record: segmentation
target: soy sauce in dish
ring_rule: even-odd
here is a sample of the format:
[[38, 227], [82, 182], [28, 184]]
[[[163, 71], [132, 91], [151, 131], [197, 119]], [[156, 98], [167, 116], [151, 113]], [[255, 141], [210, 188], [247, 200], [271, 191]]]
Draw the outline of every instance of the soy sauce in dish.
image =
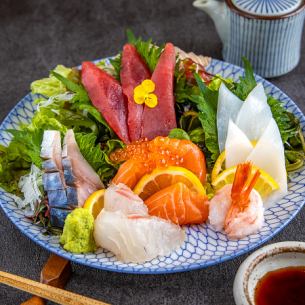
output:
[[305, 305], [305, 266], [301, 266], [299, 267], [290, 267], [278, 269], [273, 271], [269, 272], [261, 278], [256, 286], [255, 291], [255, 305]]

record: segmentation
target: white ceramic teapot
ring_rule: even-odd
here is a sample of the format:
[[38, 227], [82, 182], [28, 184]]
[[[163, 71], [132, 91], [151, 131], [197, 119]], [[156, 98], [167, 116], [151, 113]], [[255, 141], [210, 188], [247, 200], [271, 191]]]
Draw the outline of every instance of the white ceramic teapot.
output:
[[295, 68], [299, 61], [300, 57], [301, 40], [305, 13], [305, 0], [227, 0], [223, 1], [211, 0], [197, 0], [192, 4], [196, 7], [204, 11], [213, 19], [218, 33], [223, 43], [223, 56], [225, 60], [234, 64], [242, 65], [242, 57], [245, 56], [253, 65], [255, 72], [265, 77], [275, 77], [286, 73]]

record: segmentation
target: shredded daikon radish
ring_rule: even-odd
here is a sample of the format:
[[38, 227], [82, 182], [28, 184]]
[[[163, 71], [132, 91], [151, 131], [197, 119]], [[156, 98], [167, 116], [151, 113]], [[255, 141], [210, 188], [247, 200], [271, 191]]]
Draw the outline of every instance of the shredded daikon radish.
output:
[[22, 192], [24, 196], [24, 199], [16, 202], [19, 208], [22, 208], [29, 207], [32, 212], [34, 212], [36, 208], [38, 203], [42, 200], [43, 196], [42, 192], [40, 189], [42, 186], [42, 171], [37, 167], [33, 164], [32, 163], [30, 173], [21, 177], [19, 181], [18, 185]]

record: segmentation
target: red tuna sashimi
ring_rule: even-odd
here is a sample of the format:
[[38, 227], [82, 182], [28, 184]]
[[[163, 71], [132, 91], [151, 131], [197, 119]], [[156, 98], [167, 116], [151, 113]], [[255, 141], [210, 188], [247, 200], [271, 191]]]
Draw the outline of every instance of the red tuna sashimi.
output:
[[121, 86], [118, 81], [101, 69], [92, 63], [90, 62], [82, 62], [82, 70], [81, 77], [82, 83], [87, 91], [90, 98], [93, 104], [101, 113], [109, 125], [124, 143], [130, 143], [129, 138], [127, 124], [127, 107]]
[[136, 104], [133, 97], [134, 93], [134, 88], [139, 85], [142, 81], [146, 79], [150, 79], [151, 75], [149, 70], [147, 66], [142, 59], [134, 46], [130, 44], [126, 44], [123, 49], [122, 56], [122, 65], [120, 75], [121, 82], [124, 93], [128, 100], [128, 115], [127, 122], [130, 140], [133, 141], [139, 140], [141, 136], [142, 124], [142, 119], [144, 107], [143, 105]]
[[155, 84], [155, 89], [154, 93], [157, 95], [158, 101], [158, 105], [154, 108], [144, 107], [142, 136], [151, 139], [155, 138], [157, 136], [167, 136], [170, 130], [177, 127], [174, 104], [174, 94], [173, 89], [175, 62], [175, 50], [173, 44], [167, 43], [154, 71], [151, 79]]

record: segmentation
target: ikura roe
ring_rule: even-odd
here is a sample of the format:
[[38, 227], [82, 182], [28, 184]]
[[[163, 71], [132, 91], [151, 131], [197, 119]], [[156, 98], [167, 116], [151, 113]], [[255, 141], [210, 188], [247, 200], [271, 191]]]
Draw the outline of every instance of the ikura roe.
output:
[[206, 178], [206, 167], [205, 158], [203, 153], [198, 146], [189, 140], [174, 139], [167, 137], [159, 136], [150, 141], [146, 139], [139, 140], [127, 145], [123, 148], [115, 151], [110, 155], [110, 159], [114, 162], [118, 163], [126, 161], [131, 159], [144, 164], [147, 167], [152, 169], [173, 166], [180, 166], [188, 169], [198, 176], [202, 183], [204, 183]]

